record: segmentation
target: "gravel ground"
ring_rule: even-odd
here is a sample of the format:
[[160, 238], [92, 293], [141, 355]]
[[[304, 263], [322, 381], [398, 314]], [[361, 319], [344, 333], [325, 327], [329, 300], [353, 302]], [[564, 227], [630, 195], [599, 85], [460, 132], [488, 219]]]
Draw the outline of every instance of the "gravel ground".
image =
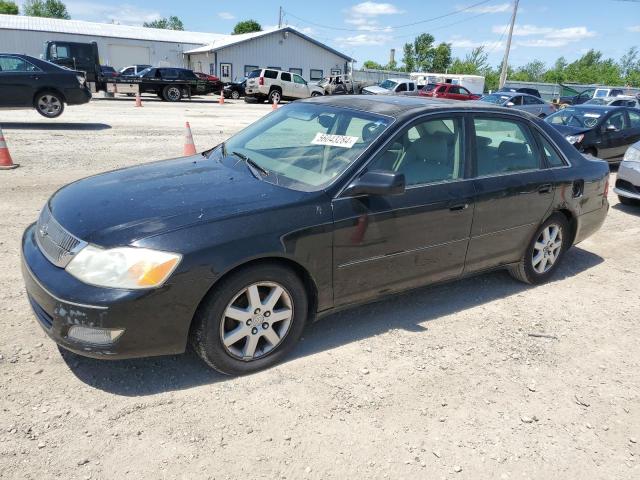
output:
[[30, 111], [0, 111], [0, 121], [18, 169], [0, 174], [0, 477], [39, 479], [277, 478], [298, 479], [393, 478], [517, 479], [640, 479], [640, 437], [639, 340], [640, 208], [622, 207], [612, 194], [610, 215], [601, 231], [569, 252], [553, 283], [528, 288], [501, 272], [416, 291], [333, 315], [310, 326], [292, 358], [275, 368], [243, 378], [225, 378], [206, 368], [193, 354], [129, 361], [100, 362], [60, 351], [39, 328], [27, 303], [19, 269], [19, 246], [22, 230], [35, 219], [45, 200], [60, 186], [89, 174], [182, 154], [184, 120], [190, 120], [197, 148], [206, 149], [271, 110], [269, 106], [227, 101], [223, 107], [211, 100], [168, 104], [145, 98], [144, 109], [134, 109], [132, 99], [96, 100], [85, 106], [69, 108], [59, 120], [49, 121]]

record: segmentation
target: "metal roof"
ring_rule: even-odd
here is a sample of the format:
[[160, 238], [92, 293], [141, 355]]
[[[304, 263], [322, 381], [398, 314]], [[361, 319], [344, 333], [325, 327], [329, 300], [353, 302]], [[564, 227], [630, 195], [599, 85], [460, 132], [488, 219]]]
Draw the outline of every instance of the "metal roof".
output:
[[312, 43], [335, 54], [349, 61], [353, 60], [351, 57], [338, 51], [327, 45], [320, 42], [289, 26], [280, 28], [244, 34], [224, 36], [215, 40], [204, 46], [195, 48], [184, 52], [186, 54], [192, 54], [212, 52], [234, 45], [238, 44], [271, 34], [278, 32], [289, 32], [299, 36]]

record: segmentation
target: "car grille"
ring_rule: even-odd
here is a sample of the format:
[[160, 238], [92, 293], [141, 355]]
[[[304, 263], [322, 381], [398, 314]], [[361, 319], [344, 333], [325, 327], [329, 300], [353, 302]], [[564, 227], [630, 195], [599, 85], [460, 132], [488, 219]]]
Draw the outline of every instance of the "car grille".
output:
[[52, 263], [57, 266], [63, 268], [70, 262], [72, 258], [86, 243], [78, 239], [65, 230], [53, 217], [47, 204], [43, 209], [36, 225], [36, 240], [39, 247], [44, 256]]
[[632, 193], [640, 194], [640, 188], [639, 188], [635, 186], [631, 183], [625, 180], [619, 179], [618, 180], [617, 178], [615, 187]]

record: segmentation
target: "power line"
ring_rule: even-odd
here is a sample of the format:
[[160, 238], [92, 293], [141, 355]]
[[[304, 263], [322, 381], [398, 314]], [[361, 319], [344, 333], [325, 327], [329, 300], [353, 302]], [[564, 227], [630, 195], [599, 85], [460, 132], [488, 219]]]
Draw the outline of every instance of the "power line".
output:
[[[377, 29], [368, 29], [362, 31], [371, 32], [384, 32], [430, 22], [468, 11], [479, 6], [489, 3], [496, 0], [483, 0], [481, 1], [463, 8], [448, 12], [444, 14], [434, 17], [406, 24], [384, 27]], [[353, 32], [355, 28], [337, 27], [321, 24], [307, 20], [296, 15], [288, 11], [286, 13], [300, 21], [323, 29]], [[481, 15], [488, 13], [484, 11]]]

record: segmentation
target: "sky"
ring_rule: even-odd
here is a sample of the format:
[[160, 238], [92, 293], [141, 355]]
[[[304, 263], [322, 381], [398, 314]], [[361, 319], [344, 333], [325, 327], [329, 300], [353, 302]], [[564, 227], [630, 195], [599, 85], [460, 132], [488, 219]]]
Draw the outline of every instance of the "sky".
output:
[[[279, 6], [284, 9], [284, 22], [358, 60], [360, 65], [367, 59], [384, 64], [388, 62], [390, 49], [395, 48], [397, 62], [402, 62], [402, 46], [421, 33], [431, 33], [437, 40], [451, 43], [454, 56], [463, 57], [475, 47], [484, 45], [492, 65], [500, 64], [503, 56], [513, 5], [512, 0], [418, 0], [380, 1], [318, 0], [314, 1], [286, 0], [277, 1], [257, 0], [229, 1], [182, 0], [177, 3], [173, 0], [64, 0], [72, 19], [137, 25], [162, 17], [177, 15], [182, 19], [186, 30], [220, 33], [230, 33], [236, 23], [249, 18], [257, 20], [265, 29], [277, 27]], [[510, 65], [519, 66], [538, 58], [550, 66], [561, 55], [571, 62], [592, 48], [601, 50], [605, 56], [619, 59], [632, 45], [640, 46], [640, 0], [520, 0], [510, 57]]]

